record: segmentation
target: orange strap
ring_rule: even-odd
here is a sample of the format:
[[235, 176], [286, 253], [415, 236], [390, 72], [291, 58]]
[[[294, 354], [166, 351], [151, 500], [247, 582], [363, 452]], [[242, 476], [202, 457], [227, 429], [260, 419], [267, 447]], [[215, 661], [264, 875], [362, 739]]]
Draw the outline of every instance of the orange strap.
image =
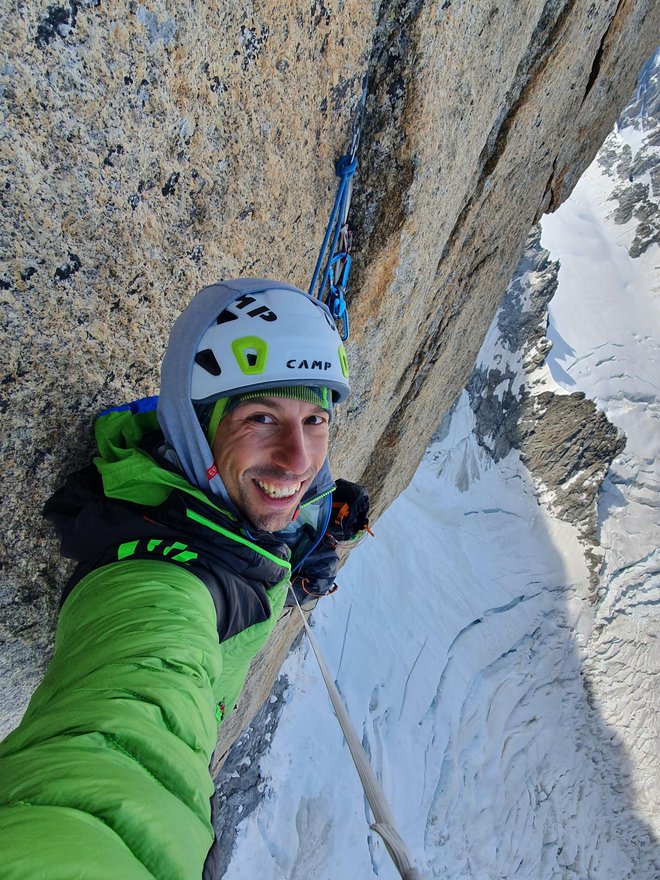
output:
[[332, 506], [335, 508], [339, 508], [336, 513], [335, 519], [335, 523], [340, 525], [344, 518], [349, 514], [350, 510], [348, 503], [344, 502], [334, 502]]

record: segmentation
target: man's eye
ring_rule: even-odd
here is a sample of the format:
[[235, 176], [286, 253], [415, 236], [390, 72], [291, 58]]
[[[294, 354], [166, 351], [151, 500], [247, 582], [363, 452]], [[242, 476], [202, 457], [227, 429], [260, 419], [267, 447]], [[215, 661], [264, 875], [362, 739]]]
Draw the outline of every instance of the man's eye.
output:
[[307, 418], [306, 421], [307, 424], [316, 425], [322, 425], [327, 424], [327, 419], [319, 415], [312, 415]]
[[256, 423], [261, 424], [273, 424], [274, 420], [272, 416], [268, 414], [264, 413], [255, 413], [249, 416], [249, 420]]

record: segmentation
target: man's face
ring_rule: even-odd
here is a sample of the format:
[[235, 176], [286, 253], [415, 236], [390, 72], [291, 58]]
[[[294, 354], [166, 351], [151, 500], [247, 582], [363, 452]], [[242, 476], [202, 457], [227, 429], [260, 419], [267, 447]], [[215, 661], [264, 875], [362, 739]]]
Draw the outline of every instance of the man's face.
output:
[[325, 460], [328, 448], [329, 416], [325, 410], [307, 402], [281, 397], [255, 398], [240, 404], [221, 420], [212, 445], [214, 459], [220, 475], [232, 500], [243, 514], [259, 529], [273, 532], [282, 529], [290, 523], [303, 496]]

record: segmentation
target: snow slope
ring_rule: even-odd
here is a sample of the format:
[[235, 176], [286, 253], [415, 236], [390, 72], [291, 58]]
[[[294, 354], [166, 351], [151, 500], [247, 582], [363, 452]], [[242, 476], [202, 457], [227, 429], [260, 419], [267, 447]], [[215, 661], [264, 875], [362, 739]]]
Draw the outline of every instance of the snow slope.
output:
[[[546, 365], [554, 380], [566, 390], [583, 390], [627, 436], [626, 449], [614, 462], [604, 485], [599, 506], [600, 542], [605, 551], [593, 635], [588, 647], [587, 671], [592, 685], [592, 698], [628, 754], [637, 805], [660, 836], [660, 800], [658, 796], [660, 725], [658, 617], [660, 594], [660, 257], [657, 245], [633, 260], [627, 250], [632, 224], [618, 226], [610, 219], [612, 181], [596, 161], [588, 170], [571, 198], [558, 214], [544, 219], [542, 241], [561, 262], [558, 292], [551, 302], [548, 335], [554, 344]], [[639, 140], [626, 131], [610, 136], [613, 141]]]
[[[471, 468], [486, 466], [478, 483], [478, 499], [454, 487], [454, 466], [438, 471], [443, 452], [437, 446], [427, 458], [408, 491], [378, 523], [377, 538], [356, 553], [343, 577], [344, 589], [316, 612], [316, 633], [388, 795], [402, 833], [422, 864], [468, 871], [495, 863], [507, 870], [510, 846], [503, 838], [533, 835], [540, 865], [548, 835], [557, 836], [551, 816], [560, 806], [554, 780], [538, 766], [539, 755], [565, 745], [556, 741], [556, 722], [564, 712], [567, 695], [561, 679], [576, 679], [570, 625], [584, 626], [580, 601], [554, 612], [566, 587], [586, 580], [586, 571], [569, 527], [553, 523], [536, 504], [522, 468], [512, 461], [500, 469], [490, 468], [470, 444], [471, 411], [464, 406], [454, 419], [448, 440], [458, 451], [454, 464], [460, 471], [469, 455]], [[273, 794], [246, 823], [243, 851], [226, 877], [369, 877], [374, 866], [382, 878], [397, 876], [379, 840], [368, 831], [362, 795], [315, 667], [302, 652], [290, 660], [287, 672], [296, 683], [263, 769]], [[529, 799], [546, 803], [529, 823]], [[551, 652], [542, 646], [549, 638], [560, 646]], [[537, 765], [532, 782], [526, 769], [529, 763]], [[572, 550], [558, 554], [554, 541]], [[581, 699], [579, 683], [569, 700]], [[547, 691], [542, 700], [532, 698], [539, 689]]]
[[[627, 447], [613, 465], [599, 507], [604, 554], [597, 607], [592, 604], [583, 550], [572, 527], [555, 519], [538, 503], [530, 476], [514, 452], [495, 464], [478, 445], [473, 433], [474, 417], [464, 392], [443, 435], [434, 441], [409, 488], [377, 523], [376, 536], [354, 553], [341, 574], [342, 590], [320, 604], [314, 615], [315, 632], [391, 804], [400, 829], [425, 877], [482, 880], [505, 878], [580, 878], [653, 880], [660, 875], [660, 864], [650, 825], [657, 820], [658, 736], [653, 675], [657, 681], [658, 530], [659, 300], [656, 245], [633, 261], [624, 247], [632, 230], [606, 219], [614, 181], [594, 163], [562, 210], [543, 221], [543, 243], [561, 263], [558, 291], [551, 304], [548, 335], [554, 344], [545, 366], [526, 379], [535, 388], [586, 392], [628, 436]], [[260, 766], [266, 789], [262, 803], [240, 826], [236, 849], [225, 878], [337, 880], [398, 877], [380, 840], [370, 829], [368, 810], [310, 650], [304, 645], [288, 659], [285, 671], [291, 683], [283, 716]], [[499, 356], [497, 331], [492, 331], [478, 359], [486, 365]]]

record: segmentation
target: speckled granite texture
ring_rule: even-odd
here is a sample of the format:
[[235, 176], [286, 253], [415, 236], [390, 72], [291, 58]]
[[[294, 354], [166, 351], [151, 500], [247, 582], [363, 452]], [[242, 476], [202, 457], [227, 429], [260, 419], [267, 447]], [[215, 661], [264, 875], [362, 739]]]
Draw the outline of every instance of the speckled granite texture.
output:
[[[603, 140], [633, 87], [636, 73], [660, 39], [660, 10], [653, 0], [460, 2], [310, 0], [306, 3], [239, 2], [12, 2], [0, 0], [4, 58], [0, 65], [0, 132], [3, 347], [1, 386], [3, 477], [2, 510], [4, 563], [0, 588], [2, 704], [0, 734], [15, 725], [47, 661], [65, 567], [38, 510], [65, 473], [86, 461], [91, 447], [91, 418], [102, 407], [157, 391], [159, 363], [170, 324], [198, 288], [220, 277], [264, 274], [307, 286], [334, 193], [334, 162], [346, 147], [363, 71], [370, 70], [370, 88], [354, 207], [355, 269], [351, 298], [353, 397], [336, 424], [335, 471], [368, 482], [380, 512], [411, 477], [431, 433], [463, 385], [534, 220], [563, 201]], [[253, 676], [234, 725], [225, 732], [220, 754], [267, 694], [297, 626], [286, 620]]]

